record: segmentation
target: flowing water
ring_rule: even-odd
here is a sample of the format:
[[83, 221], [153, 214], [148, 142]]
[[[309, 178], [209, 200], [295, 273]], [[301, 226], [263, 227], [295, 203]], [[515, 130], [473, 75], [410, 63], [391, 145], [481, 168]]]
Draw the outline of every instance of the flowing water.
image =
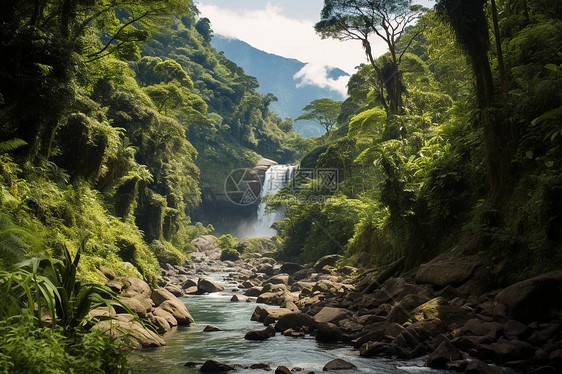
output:
[[[183, 374], [200, 373], [199, 369], [183, 366], [187, 361], [203, 361], [211, 359], [232, 364], [249, 364], [263, 362], [269, 363], [274, 370], [278, 365], [303, 368], [302, 373], [321, 372], [324, 365], [335, 358], [341, 358], [355, 364], [359, 369], [337, 372], [342, 374], [351, 373], [399, 373], [438, 372], [422, 367], [422, 361], [400, 361], [385, 359], [362, 358], [358, 355], [358, 351], [346, 345], [317, 343], [313, 337], [299, 338], [286, 337], [279, 334], [265, 341], [249, 341], [243, 338], [248, 330], [266, 328], [260, 323], [249, 320], [257, 303], [230, 302], [234, 285], [225, 284], [224, 279], [225, 273], [216, 273], [208, 276], [226, 285], [224, 292], [209, 295], [193, 296], [183, 299], [197, 324], [191, 327], [177, 327], [163, 336], [167, 346], [152, 350], [138, 351], [131, 353], [129, 358], [134, 374]], [[208, 324], [219, 326], [227, 331], [207, 332], [201, 331]], [[254, 374], [264, 372], [261, 370], [239, 369], [232, 373]]]
[[[260, 198], [269, 195], [273, 195], [287, 185], [294, 176], [297, 166], [293, 165], [271, 165], [265, 173], [263, 184], [261, 189]], [[270, 227], [273, 223], [284, 218], [279, 212], [272, 212], [266, 215], [266, 203], [262, 201], [258, 204], [257, 219], [256, 224], [253, 230], [252, 236], [257, 237], [264, 237], [276, 235], [277, 231]]]

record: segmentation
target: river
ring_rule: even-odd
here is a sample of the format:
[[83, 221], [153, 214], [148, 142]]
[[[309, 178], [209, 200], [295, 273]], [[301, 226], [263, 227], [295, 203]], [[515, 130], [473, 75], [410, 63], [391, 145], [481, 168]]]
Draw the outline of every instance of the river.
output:
[[[324, 365], [335, 358], [341, 358], [356, 365], [358, 369], [337, 371], [342, 374], [351, 373], [403, 373], [440, 372], [423, 367], [423, 361], [402, 361], [383, 358], [364, 358], [359, 356], [358, 351], [347, 345], [339, 344], [320, 344], [313, 337], [299, 338], [285, 337], [278, 333], [274, 337], [264, 341], [248, 341], [243, 338], [248, 330], [265, 328], [262, 323], [249, 321], [257, 303], [239, 302], [230, 302], [234, 286], [223, 280], [228, 273], [215, 273], [207, 276], [225, 285], [225, 291], [208, 295], [193, 296], [182, 298], [197, 324], [190, 327], [177, 327], [163, 336], [167, 346], [152, 350], [135, 351], [130, 354], [129, 359], [133, 374], [183, 374], [200, 373], [199, 369], [183, 366], [187, 361], [203, 361], [211, 359], [230, 364], [248, 364], [268, 362], [273, 370], [280, 364], [289, 368], [300, 367], [305, 370], [300, 373], [321, 372]], [[215, 325], [226, 330], [215, 332], [203, 332], [204, 327], [209, 324]], [[238, 369], [232, 373], [259, 373], [263, 370]]]

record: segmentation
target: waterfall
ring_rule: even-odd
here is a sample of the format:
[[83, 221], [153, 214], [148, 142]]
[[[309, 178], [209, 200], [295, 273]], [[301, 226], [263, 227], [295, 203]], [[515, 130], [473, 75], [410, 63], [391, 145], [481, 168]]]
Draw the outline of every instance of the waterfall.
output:
[[[290, 180], [294, 177], [297, 167], [294, 165], [272, 165], [267, 170], [265, 174], [261, 190], [260, 197], [276, 193], [288, 184]], [[273, 229], [270, 226], [275, 222], [284, 218], [282, 214], [278, 212], [272, 212], [266, 215], [266, 206], [265, 202], [260, 202], [258, 206], [257, 219], [253, 232], [253, 237], [263, 237], [275, 235], [278, 233]]]

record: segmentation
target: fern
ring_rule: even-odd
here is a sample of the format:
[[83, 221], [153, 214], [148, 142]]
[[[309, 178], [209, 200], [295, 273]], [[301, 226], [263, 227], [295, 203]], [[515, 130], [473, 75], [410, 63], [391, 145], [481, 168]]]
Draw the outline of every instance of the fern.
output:
[[28, 143], [21, 139], [17, 138], [14, 138], [6, 141], [0, 142], [0, 154], [3, 154], [14, 150], [23, 146], [28, 145], [26, 144]]

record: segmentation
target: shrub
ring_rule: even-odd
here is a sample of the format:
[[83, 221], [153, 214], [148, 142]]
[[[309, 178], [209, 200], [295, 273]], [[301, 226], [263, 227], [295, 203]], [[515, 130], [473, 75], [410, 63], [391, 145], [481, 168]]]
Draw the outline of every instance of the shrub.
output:
[[221, 261], [233, 260], [234, 261], [239, 259], [240, 255], [240, 254], [236, 249], [232, 248], [227, 248], [222, 250], [221, 255], [220, 257]]

